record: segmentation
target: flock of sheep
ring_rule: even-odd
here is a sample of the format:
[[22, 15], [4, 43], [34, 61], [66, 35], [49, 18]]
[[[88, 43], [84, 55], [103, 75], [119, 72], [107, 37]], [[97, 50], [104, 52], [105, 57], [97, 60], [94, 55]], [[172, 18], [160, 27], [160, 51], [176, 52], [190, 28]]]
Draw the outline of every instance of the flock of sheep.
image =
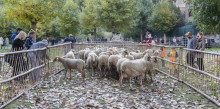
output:
[[[69, 51], [64, 57], [57, 57], [52, 61], [58, 61], [62, 63], [65, 69], [65, 77], [66, 79], [66, 74], [69, 69], [70, 73], [70, 80], [71, 78], [71, 69], [76, 69], [82, 74], [82, 78], [84, 82], [85, 76], [85, 71], [84, 71], [86, 64], [88, 67], [89, 73], [92, 69], [92, 75], [94, 76], [96, 72], [97, 69], [98, 71], [98, 75], [101, 76], [108, 77], [110, 76], [120, 80], [120, 87], [122, 87], [122, 83], [124, 78], [128, 78], [127, 79], [130, 84], [130, 88], [133, 89], [130, 80], [135, 77], [135, 80], [139, 80], [138, 82], [142, 87], [142, 80], [147, 78], [147, 74], [149, 75], [151, 83], [153, 81], [152, 78], [152, 72], [154, 64], [157, 62], [157, 56], [161, 55], [161, 51], [160, 50], [156, 50], [148, 49], [141, 53], [139, 49], [134, 52], [128, 52], [128, 50], [121, 48], [114, 47], [110, 48], [104, 47], [91, 47], [79, 51], [79, 52], [75, 53], [74, 50]], [[75, 54], [78, 54], [78, 59], [75, 58]]]

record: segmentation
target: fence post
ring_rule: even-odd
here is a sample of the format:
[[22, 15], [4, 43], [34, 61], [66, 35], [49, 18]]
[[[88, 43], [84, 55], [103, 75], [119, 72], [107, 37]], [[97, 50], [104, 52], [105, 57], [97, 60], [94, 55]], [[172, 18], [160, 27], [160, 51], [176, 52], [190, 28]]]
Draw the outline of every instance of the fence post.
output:
[[180, 68], [183, 63], [183, 47], [181, 47], [179, 48], [180, 52], [179, 54], [180, 54], [178, 68], [178, 79], [180, 82]]

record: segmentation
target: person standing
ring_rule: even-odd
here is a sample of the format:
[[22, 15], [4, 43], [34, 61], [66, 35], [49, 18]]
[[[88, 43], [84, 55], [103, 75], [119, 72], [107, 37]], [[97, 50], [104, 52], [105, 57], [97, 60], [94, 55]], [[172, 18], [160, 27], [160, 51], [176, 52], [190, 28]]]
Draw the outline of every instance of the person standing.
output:
[[4, 41], [3, 37], [0, 37], [0, 41], [1, 49], [2, 49], [4, 42]]
[[[187, 32], [185, 35], [187, 36], [187, 49], [195, 49], [196, 45], [196, 43], [197, 39], [193, 37], [192, 38], [192, 33], [191, 32]], [[192, 67], [194, 67], [194, 64], [195, 52], [191, 51], [187, 51], [186, 57], [187, 59], [187, 64], [191, 66]]]
[[21, 28], [17, 28], [16, 30], [17, 31], [13, 33], [11, 37], [11, 43], [12, 45], [15, 38], [20, 32], [21, 31], [23, 30]]
[[[198, 50], [204, 51], [205, 49], [206, 44], [205, 41], [206, 43], [204, 36], [202, 32], [199, 32], [197, 35], [198, 39], [196, 43], [196, 45], [195, 49]], [[196, 53], [197, 63], [197, 64], [199, 68], [199, 70], [202, 70], [203, 72], [204, 68], [203, 60], [204, 56], [204, 53], [198, 52]]]
[[73, 44], [73, 38], [72, 40], [73, 35], [71, 34], [69, 34], [69, 37], [64, 38], [64, 43], [67, 42], [72, 42]]
[[175, 35], [173, 38], [173, 46], [177, 46], [177, 41]]
[[[30, 60], [31, 65], [31, 69], [32, 68], [36, 67], [42, 64], [47, 60], [45, 59], [49, 59], [49, 58], [46, 53], [46, 50], [38, 50], [40, 51], [28, 52], [27, 55], [28, 60]], [[34, 49], [43, 48], [48, 46], [48, 41], [46, 39], [42, 39], [44, 40], [34, 43], [30, 48], [30, 49]], [[41, 69], [37, 69], [31, 72], [30, 76], [32, 80], [39, 80], [42, 75], [42, 69], [40, 68]]]
[[9, 49], [9, 39], [7, 38], [5, 38], [5, 41], [4, 46], [5, 44], [4, 49]]
[[25, 47], [28, 49], [33, 45], [34, 41], [33, 39], [36, 37], [36, 32], [35, 31], [31, 29], [29, 33], [29, 35], [26, 39], [25, 43]]
[[146, 43], [151, 43], [152, 41], [152, 37], [150, 32], [148, 32], [148, 42]]
[[[178, 57], [178, 54], [174, 47], [172, 47], [171, 51], [166, 55], [169, 57], [169, 61], [174, 62], [176, 62], [176, 58]], [[174, 73], [177, 73], [177, 68], [175, 63], [169, 63], [170, 68], [170, 72], [174, 71]]]
[[[14, 54], [13, 60], [15, 63], [13, 65], [13, 71], [12, 76], [14, 76], [18, 75], [20, 71], [23, 71], [27, 69], [27, 63], [25, 61], [22, 53], [16, 53], [18, 54]], [[15, 38], [13, 42], [12, 49], [15, 51], [20, 51], [24, 49], [24, 40], [25, 40], [27, 35], [26, 34], [25, 32], [21, 31], [19, 33]]]
[[[166, 53], [166, 49], [165, 46], [161, 46], [160, 49], [162, 51], [161, 58], [165, 58]], [[165, 67], [165, 63], [164, 59], [161, 59], [162, 65], [161, 67]], [[164, 40], [161, 40], [161, 44], [164, 44]]]

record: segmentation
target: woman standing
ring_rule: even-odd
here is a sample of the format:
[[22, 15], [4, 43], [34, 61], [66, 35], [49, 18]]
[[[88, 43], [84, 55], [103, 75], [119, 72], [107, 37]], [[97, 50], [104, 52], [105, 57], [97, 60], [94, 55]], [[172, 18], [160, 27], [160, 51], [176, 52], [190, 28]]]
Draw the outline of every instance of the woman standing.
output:
[[[14, 61], [13, 68], [13, 72], [12, 76], [14, 76], [18, 75], [20, 71], [23, 71], [27, 69], [27, 63], [25, 61], [22, 53], [16, 53], [15, 55], [14, 53], [14, 58], [13, 63]], [[12, 47], [13, 51], [20, 51], [24, 49], [24, 42], [26, 38], [26, 36], [27, 36], [25, 32], [21, 31], [15, 38], [13, 42], [13, 43]]]
[[[206, 45], [204, 36], [202, 32], [199, 32], [197, 35], [198, 39], [196, 43], [196, 45], [195, 49], [198, 50], [204, 51], [205, 49], [205, 47]], [[200, 70], [204, 70], [203, 57], [204, 59], [204, 53], [198, 52], [196, 53], [197, 63], [197, 64]]]

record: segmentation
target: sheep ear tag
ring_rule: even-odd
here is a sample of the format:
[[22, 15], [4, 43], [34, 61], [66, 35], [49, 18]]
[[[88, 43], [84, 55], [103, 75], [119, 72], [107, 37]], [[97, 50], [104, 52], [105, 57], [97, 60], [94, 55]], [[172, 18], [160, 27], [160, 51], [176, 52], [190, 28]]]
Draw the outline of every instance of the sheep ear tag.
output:
[[53, 59], [50, 60], [53, 62]]

